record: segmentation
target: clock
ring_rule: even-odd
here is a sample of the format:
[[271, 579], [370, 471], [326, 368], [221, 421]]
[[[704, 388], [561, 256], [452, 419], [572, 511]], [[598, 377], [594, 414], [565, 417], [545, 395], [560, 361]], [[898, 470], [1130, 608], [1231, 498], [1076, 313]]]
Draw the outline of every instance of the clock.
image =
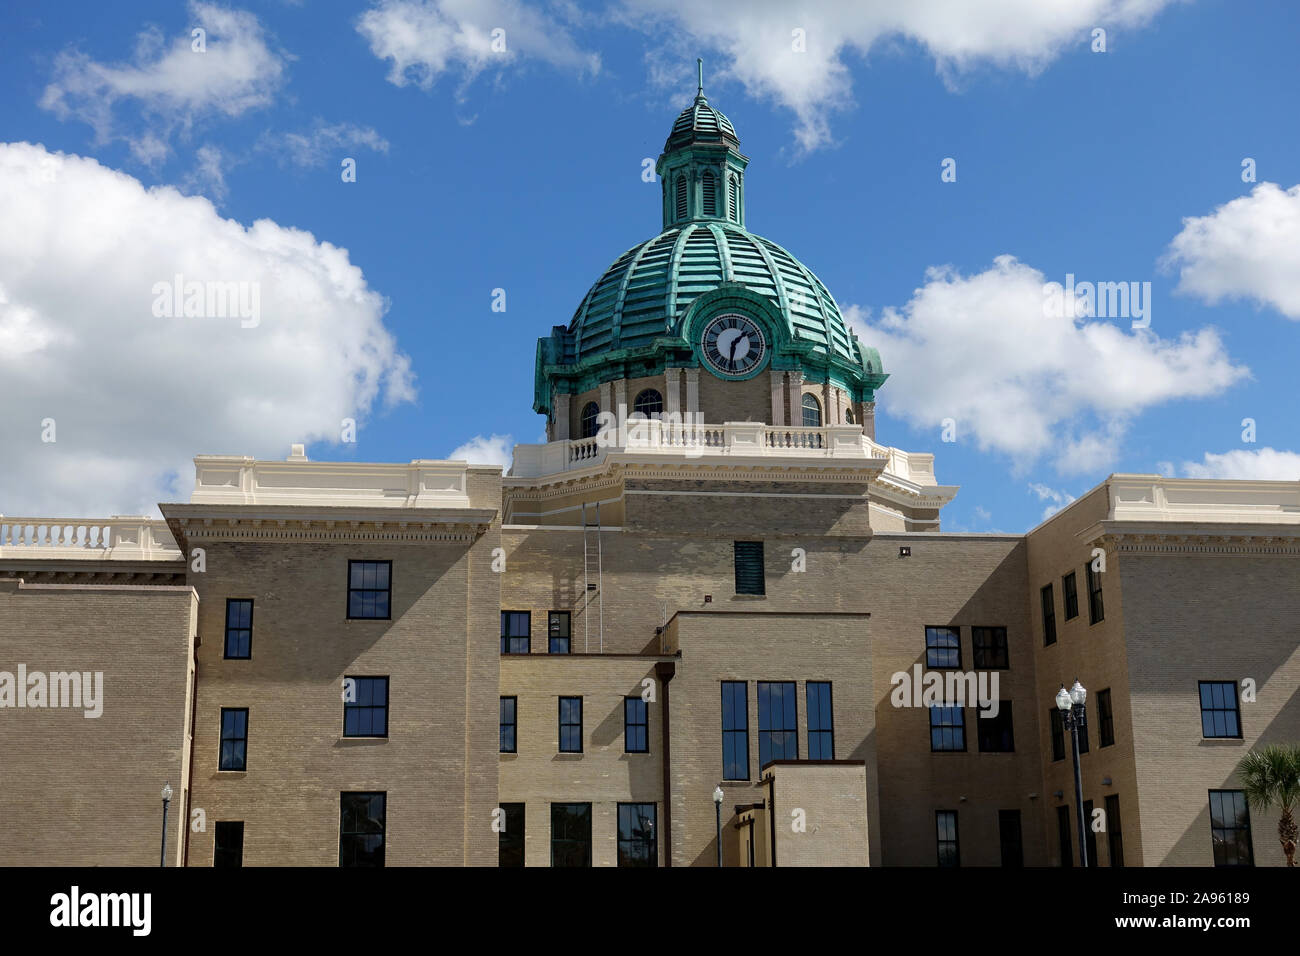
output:
[[767, 344], [759, 325], [746, 316], [736, 313], [724, 313], [713, 317], [704, 327], [701, 342], [701, 352], [708, 366], [715, 372], [725, 376], [743, 376], [753, 371], [761, 365], [766, 356]]

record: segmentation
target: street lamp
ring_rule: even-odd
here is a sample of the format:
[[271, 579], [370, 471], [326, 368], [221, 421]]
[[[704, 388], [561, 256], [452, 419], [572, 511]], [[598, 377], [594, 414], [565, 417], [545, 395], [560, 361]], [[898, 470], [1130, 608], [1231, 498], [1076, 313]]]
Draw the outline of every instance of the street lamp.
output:
[[1055, 699], [1056, 706], [1062, 713], [1064, 727], [1071, 732], [1076, 804], [1077, 830], [1078, 834], [1080, 865], [1086, 868], [1088, 864], [1080, 766], [1079, 735], [1086, 727], [1086, 701], [1087, 691], [1077, 679], [1069, 690], [1062, 685]]
[[721, 808], [724, 797], [724, 793], [720, 785], [715, 788], [713, 795], [713, 800], [715, 807], [716, 830], [717, 842], [717, 865], [720, 869], [722, 865], [721, 820]]
[[165, 867], [166, 863], [167, 823], [168, 808], [173, 792], [168, 781], [161, 792], [163, 807], [162, 834], [162, 840], [160, 860], [160, 866]]

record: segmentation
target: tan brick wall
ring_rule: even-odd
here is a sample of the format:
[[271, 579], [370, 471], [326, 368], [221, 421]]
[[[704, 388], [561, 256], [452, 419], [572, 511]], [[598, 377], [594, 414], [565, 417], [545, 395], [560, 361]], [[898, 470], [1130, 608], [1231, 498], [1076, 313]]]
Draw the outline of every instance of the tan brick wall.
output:
[[775, 806], [777, 863], [782, 866], [867, 866], [869, 851], [866, 781], [864, 767], [856, 765], [827, 765], [805, 764], [797, 766], [774, 765], [764, 775], [770, 805]]

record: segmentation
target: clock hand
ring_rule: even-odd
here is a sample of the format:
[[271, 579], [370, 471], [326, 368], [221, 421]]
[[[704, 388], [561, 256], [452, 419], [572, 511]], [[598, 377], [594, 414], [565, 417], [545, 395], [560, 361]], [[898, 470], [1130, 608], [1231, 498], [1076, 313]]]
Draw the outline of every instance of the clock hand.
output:
[[728, 359], [730, 363], [734, 364], [736, 349], [742, 337], [741, 335], [737, 335], [733, 339], [730, 347]]

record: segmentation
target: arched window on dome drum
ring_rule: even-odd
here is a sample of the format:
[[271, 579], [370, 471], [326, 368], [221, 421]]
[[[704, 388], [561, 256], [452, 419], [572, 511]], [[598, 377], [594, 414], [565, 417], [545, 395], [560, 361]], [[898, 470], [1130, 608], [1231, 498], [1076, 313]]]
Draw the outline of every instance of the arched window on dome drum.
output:
[[822, 423], [821, 405], [813, 394], [804, 394], [802, 401], [802, 422], [804, 427], [821, 427]]
[[656, 389], [645, 389], [636, 395], [633, 412], [649, 418], [660, 418], [663, 410], [663, 402], [662, 395]]
[[845, 420], [846, 424], [855, 424], [853, 411], [851, 407], [846, 407], [845, 412]]
[[716, 178], [712, 170], [706, 170], [703, 175], [702, 182], [703, 208], [703, 214], [707, 216], [717, 216], [717, 199]]
[[733, 176], [729, 178], [728, 193], [728, 218], [732, 221], [738, 222], [737, 207], [738, 202], [737, 191], [737, 179]]
[[676, 219], [683, 220], [687, 218], [688, 207], [687, 200], [687, 182], [685, 176], [679, 176], [676, 182]]
[[580, 437], [585, 439], [595, 437], [598, 430], [598, 422], [599, 408], [595, 402], [588, 402], [583, 408], [580, 419]]

